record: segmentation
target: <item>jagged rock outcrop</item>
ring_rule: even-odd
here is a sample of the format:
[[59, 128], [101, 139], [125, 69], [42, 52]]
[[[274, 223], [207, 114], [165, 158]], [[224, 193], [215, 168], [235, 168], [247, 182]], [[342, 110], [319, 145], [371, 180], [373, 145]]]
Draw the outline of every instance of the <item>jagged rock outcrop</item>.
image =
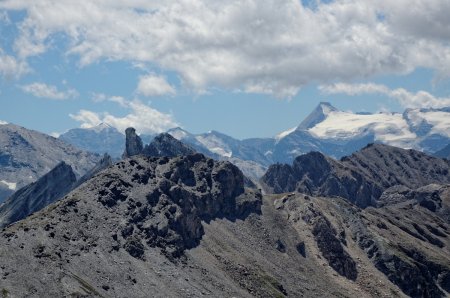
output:
[[432, 157], [418, 151], [402, 149], [380, 144], [373, 144], [353, 154], [338, 161], [317, 152], [313, 152], [297, 157], [292, 165], [278, 164], [271, 166], [261, 180], [269, 192], [278, 193], [295, 191], [312, 195], [331, 196], [339, 196], [347, 199], [361, 207], [375, 206], [384, 190], [392, 186], [401, 185], [413, 189], [433, 183], [450, 183], [450, 162], [438, 158]]
[[196, 152], [191, 148], [167, 133], [162, 133], [156, 136], [149, 144], [144, 147], [141, 138], [136, 134], [135, 129], [130, 127], [126, 129], [126, 142], [125, 146], [126, 148], [122, 158], [125, 158], [135, 156], [141, 154], [148, 156], [157, 157], [161, 157], [165, 156], [170, 157], [193, 154]]
[[62, 161], [71, 166], [76, 176], [81, 177], [99, 161], [100, 156], [80, 150], [60, 140], [45, 134], [31, 130], [12, 124], [0, 125], [0, 203], [9, 197], [15, 191], [35, 181], [47, 173]]
[[131, 127], [126, 129], [125, 134], [126, 134], [125, 151], [122, 156], [122, 158], [132, 157], [133, 156], [141, 154], [143, 150], [143, 143], [141, 139], [136, 133], [135, 129]]
[[[139, 249], [137, 244], [142, 242], [151, 247], [155, 246], [160, 247], [168, 257], [180, 257], [183, 251], [196, 245], [203, 234], [202, 221], [208, 221], [217, 217], [237, 217], [244, 213], [247, 200], [236, 200], [244, 191], [244, 179], [242, 173], [234, 166], [229, 163], [212, 161], [199, 154], [195, 154], [172, 159], [167, 158], [157, 159], [126, 160], [115, 165], [113, 169], [120, 169], [124, 167], [134, 167], [131, 181], [112, 173], [106, 176], [105, 183], [97, 195], [99, 202], [108, 208], [114, 208], [124, 200], [130, 213], [127, 217], [129, 222], [118, 232], [125, 243], [124, 249], [134, 256], [140, 258], [144, 258], [144, 248]], [[132, 187], [134, 183], [145, 185], [145, 192], [138, 193]], [[250, 203], [251, 212], [257, 212], [258, 206]], [[116, 178], [111, 181], [111, 174]]]
[[48, 173], [33, 183], [20, 189], [0, 206], [0, 228], [12, 223], [20, 220], [54, 202], [69, 192], [73, 187], [76, 182], [76, 178], [71, 167], [62, 161], [53, 169]]
[[194, 154], [195, 152], [194, 150], [180, 141], [176, 139], [171, 135], [167, 133], [163, 133], [158, 135], [154, 138], [150, 144], [146, 145], [142, 152], [144, 155], [148, 156], [161, 157], [165, 156], [172, 157], [177, 156]]

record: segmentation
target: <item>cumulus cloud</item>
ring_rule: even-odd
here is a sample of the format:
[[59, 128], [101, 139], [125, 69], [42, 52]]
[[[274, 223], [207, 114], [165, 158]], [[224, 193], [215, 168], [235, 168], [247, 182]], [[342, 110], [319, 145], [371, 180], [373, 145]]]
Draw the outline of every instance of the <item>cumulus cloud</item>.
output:
[[65, 91], [59, 91], [56, 86], [50, 85], [43, 83], [36, 82], [31, 84], [20, 86], [23, 91], [36, 97], [49, 99], [56, 100], [65, 100], [70, 98], [74, 98], [78, 96], [78, 92], [74, 89], [69, 89]]
[[446, 107], [450, 106], [450, 98], [446, 97], [437, 97], [425, 91], [419, 91], [415, 93], [409, 91], [403, 88], [391, 89], [385, 85], [369, 83], [363, 84], [354, 84], [338, 83], [336, 84], [319, 86], [319, 90], [327, 94], [345, 94], [353, 96], [367, 94], [380, 94], [385, 95], [398, 101], [403, 107], [410, 108], [431, 108]]
[[125, 98], [121, 96], [109, 96], [103, 93], [93, 93], [92, 96], [92, 100], [95, 102], [100, 102], [107, 101], [114, 102], [118, 104], [123, 107], [128, 107], [129, 105], [129, 104]]
[[165, 78], [161, 76], [151, 75], [147, 75], [145, 76], [141, 76], [136, 90], [139, 94], [150, 97], [153, 96], [174, 95], [176, 92], [173, 86], [168, 83]]
[[29, 72], [30, 70], [28, 65], [26, 62], [17, 60], [15, 57], [5, 54], [3, 50], [0, 47], [0, 76], [1, 76], [8, 79], [13, 78], [17, 78]]
[[81, 110], [76, 114], [70, 114], [69, 116], [73, 119], [81, 123], [81, 128], [88, 128], [96, 126], [102, 123], [107, 123], [122, 132], [124, 132], [127, 127], [134, 127], [139, 133], [150, 134], [163, 132], [171, 128], [179, 126], [172, 115], [163, 113], [155, 109], [154, 109], [138, 100], [132, 101], [124, 101], [129, 112], [128, 114], [123, 117], [114, 116], [107, 112], [99, 113], [87, 110]]
[[300, 0], [241, 0], [219, 1], [182, 0], [152, 1], [87, 0], [83, 1], [61, 0], [5, 0], [0, 3], [0, 8], [8, 10], [24, 10], [28, 13], [19, 27], [20, 33], [14, 44], [19, 56], [24, 58], [46, 52], [53, 34], [65, 34], [68, 39], [66, 53], [79, 57], [79, 65], [86, 65], [100, 60], [123, 60], [155, 67], [178, 74], [183, 85], [198, 91], [216, 87], [255, 93], [269, 94], [278, 97], [293, 97], [304, 84], [337, 80], [343, 81], [379, 74], [402, 74], [410, 72], [419, 67], [432, 68], [441, 76], [450, 76], [450, 19], [448, 15], [450, 4], [449, 0], [369, 0], [351, 1], [345, 0], [319, 1], [312, 8], [303, 6]]

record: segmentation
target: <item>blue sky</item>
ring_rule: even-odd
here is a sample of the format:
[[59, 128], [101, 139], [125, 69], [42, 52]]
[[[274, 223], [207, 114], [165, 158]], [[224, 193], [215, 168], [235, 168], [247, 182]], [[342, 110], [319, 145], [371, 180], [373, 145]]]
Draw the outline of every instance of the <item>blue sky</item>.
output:
[[376, 112], [383, 111], [402, 111], [406, 108], [432, 107], [436, 108], [450, 105], [449, 71], [450, 67], [450, 4], [446, 1], [368, 1], [336, 1], [308, 2], [267, 0], [261, 1], [168, 1], [162, 4], [151, 1], [63, 1], [37, 0], [32, 2], [19, 0], [5, 0], [0, 3], [0, 120], [6, 121], [48, 133], [62, 132], [75, 127], [87, 127], [106, 121], [120, 129], [132, 124], [144, 133], [159, 132], [178, 125], [194, 133], [217, 130], [237, 138], [268, 137], [297, 125], [321, 101], [328, 101], [341, 110]]

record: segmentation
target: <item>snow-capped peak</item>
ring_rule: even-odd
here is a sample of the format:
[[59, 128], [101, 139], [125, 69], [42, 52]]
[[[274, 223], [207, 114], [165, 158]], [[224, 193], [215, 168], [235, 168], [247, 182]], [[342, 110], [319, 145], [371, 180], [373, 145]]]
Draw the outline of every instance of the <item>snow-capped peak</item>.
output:
[[402, 147], [406, 147], [417, 138], [416, 134], [411, 131], [408, 124], [400, 113], [355, 114], [357, 113], [338, 111], [331, 111], [324, 120], [307, 130], [314, 136], [321, 139], [335, 139], [348, 140], [356, 137], [370, 134], [374, 135], [375, 140], [385, 143]]
[[339, 110], [327, 102], [320, 102], [318, 106], [308, 115], [308, 117], [303, 120], [297, 128], [299, 130], [307, 130], [313, 127], [317, 124], [325, 120], [329, 114], [330, 114]]
[[337, 109], [328, 102], [320, 102], [319, 107], [321, 109], [323, 114], [326, 115], [330, 114], [331, 112], [338, 111], [338, 109]]
[[180, 127], [175, 127], [177, 128], [173, 128], [167, 131], [171, 136], [178, 140], [182, 140], [189, 136], [190, 134], [190, 133]]
[[8, 122], [0, 120], [0, 125], [7, 125], [8, 123]]
[[98, 125], [90, 128], [88, 129], [94, 131], [98, 133], [106, 129], [116, 129], [110, 125], [106, 123], [103, 122]]

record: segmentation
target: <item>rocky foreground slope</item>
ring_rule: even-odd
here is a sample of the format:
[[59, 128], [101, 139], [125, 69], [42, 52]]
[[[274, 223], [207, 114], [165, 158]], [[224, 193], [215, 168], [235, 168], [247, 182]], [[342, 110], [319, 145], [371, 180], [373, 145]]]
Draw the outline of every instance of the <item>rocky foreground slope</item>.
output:
[[295, 191], [318, 196], [338, 196], [347, 199], [360, 207], [376, 206], [384, 190], [397, 185], [401, 185], [413, 189], [434, 183], [443, 184], [450, 183], [450, 161], [430, 156], [416, 150], [406, 150], [382, 144], [370, 144], [361, 150], [339, 161], [317, 152], [313, 152], [297, 157], [294, 161], [292, 166], [285, 164], [276, 164], [271, 166], [261, 180], [267, 191], [273, 193], [279, 193]]
[[403, 191], [404, 197], [378, 208], [360, 209], [345, 199], [315, 197], [294, 193], [262, 196], [259, 192], [244, 188], [244, 178], [239, 169], [227, 162], [218, 162], [198, 154], [174, 157], [148, 157], [140, 155], [125, 159], [91, 178], [60, 201], [5, 229], [0, 234], [0, 292], [7, 297], [203, 297], [401, 297], [408, 295], [415, 297], [444, 297], [450, 293], [450, 269], [448, 205], [448, 190], [443, 186], [421, 190], [414, 194]]

